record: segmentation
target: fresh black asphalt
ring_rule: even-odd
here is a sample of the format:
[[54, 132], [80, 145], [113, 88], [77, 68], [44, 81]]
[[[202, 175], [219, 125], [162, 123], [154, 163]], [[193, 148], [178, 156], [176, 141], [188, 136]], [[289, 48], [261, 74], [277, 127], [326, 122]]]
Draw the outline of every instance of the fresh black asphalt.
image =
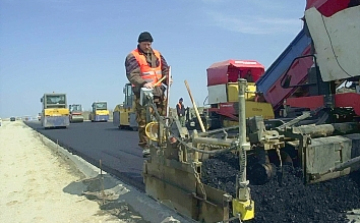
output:
[[141, 148], [137, 146], [138, 140], [138, 131], [120, 130], [110, 122], [98, 123], [89, 122], [77, 123], [71, 123], [67, 129], [43, 129], [39, 122], [33, 121], [31, 122], [26, 122], [27, 125], [37, 131], [66, 149], [72, 153], [81, 157], [88, 162], [95, 166], [99, 167], [100, 159], [102, 163], [102, 169], [107, 172], [116, 176], [125, 182], [134, 186], [144, 192], [144, 185], [141, 173], [144, 160], [142, 157], [142, 153]]

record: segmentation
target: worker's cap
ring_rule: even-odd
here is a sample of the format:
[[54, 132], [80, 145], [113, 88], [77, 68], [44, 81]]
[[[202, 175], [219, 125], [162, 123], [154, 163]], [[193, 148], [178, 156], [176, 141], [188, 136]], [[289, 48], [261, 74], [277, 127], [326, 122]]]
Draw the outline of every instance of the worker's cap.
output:
[[139, 35], [138, 39], [138, 43], [145, 42], [153, 42], [153, 39], [150, 33], [148, 32], [143, 32]]
[[180, 98], [179, 101], [183, 101], [183, 98]]

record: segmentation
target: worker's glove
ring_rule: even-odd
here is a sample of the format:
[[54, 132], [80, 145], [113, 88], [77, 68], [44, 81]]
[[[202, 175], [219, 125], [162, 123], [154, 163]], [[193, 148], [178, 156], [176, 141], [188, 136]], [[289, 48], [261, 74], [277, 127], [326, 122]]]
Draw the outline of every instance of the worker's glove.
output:
[[182, 115], [183, 114], [178, 115], [181, 117]]
[[152, 89], [154, 87], [152, 83], [150, 82], [148, 82], [146, 83], [142, 86], [148, 89]]

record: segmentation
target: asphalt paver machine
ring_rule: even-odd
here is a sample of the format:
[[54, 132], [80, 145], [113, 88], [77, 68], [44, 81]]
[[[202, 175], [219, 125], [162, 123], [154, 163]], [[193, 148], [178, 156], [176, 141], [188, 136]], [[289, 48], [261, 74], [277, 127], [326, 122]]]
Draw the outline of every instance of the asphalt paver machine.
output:
[[[142, 90], [141, 97], [141, 103], [147, 106], [148, 110], [146, 133], [150, 141], [150, 158], [144, 162], [143, 173], [146, 193], [150, 196], [180, 213], [194, 220], [202, 222], [226, 222], [234, 218], [244, 221], [253, 219], [255, 215], [254, 210], [257, 201], [252, 201], [248, 177], [255, 173], [259, 175], [258, 180], [265, 183], [279, 171], [281, 171], [285, 163], [301, 168], [305, 184], [319, 183], [345, 175], [360, 169], [360, 154], [359, 93], [335, 94], [333, 90], [336, 81], [352, 81], [356, 84], [360, 75], [359, 58], [359, 45], [354, 46], [360, 33], [360, 23], [356, 22], [360, 15], [360, 5], [350, 7], [345, 7], [327, 18], [319, 12], [316, 7], [308, 7], [305, 13], [306, 23], [314, 43], [316, 67], [312, 76], [321, 88], [315, 97], [310, 94], [312, 107], [298, 116], [286, 121], [280, 119], [271, 124], [261, 116], [245, 117], [245, 95], [248, 88], [246, 79], [238, 79], [238, 111], [239, 125], [210, 131], [199, 132], [195, 130], [191, 133], [176, 120], [169, 117], [160, 116], [157, 111], [152, 99], [151, 91]], [[240, 170], [237, 174], [236, 187], [236, 196], [232, 197], [229, 193], [204, 184], [201, 180], [203, 161], [212, 155], [233, 150], [239, 157]], [[327, 122], [305, 123], [310, 118], [319, 116], [319, 111], [326, 112], [337, 121], [329, 122], [327, 117]], [[247, 162], [250, 156], [256, 156], [258, 165], [250, 172], [246, 172]], [[306, 99], [295, 98], [286, 100], [286, 105], [291, 106]], [[354, 111], [350, 115], [347, 113], [346, 119], [341, 117], [341, 112], [350, 108]], [[273, 162], [269, 158], [270, 154], [275, 155], [277, 161], [275, 167]]]

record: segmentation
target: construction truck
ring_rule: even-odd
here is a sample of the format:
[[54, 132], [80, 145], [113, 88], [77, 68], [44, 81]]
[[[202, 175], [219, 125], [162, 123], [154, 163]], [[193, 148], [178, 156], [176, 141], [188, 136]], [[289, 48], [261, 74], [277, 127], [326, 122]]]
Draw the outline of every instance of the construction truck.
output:
[[125, 97], [124, 102], [123, 104], [120, 104], [116, 106], [113, 112], [113, 124], [119, 128], [120, 129], [130, 129], [136, 131], [138, 130], [138, 125], [136, 119], [134, 96], [132, 89], [131, 83], [127, 83], [123, 89], [123, 93]]
[[81, 122], [85, 121], [84, 120], [84, 118], [82, 112], [82, 106], [79, 104], [71, 104], [73, 105], [69, 105], [69, 109], [70, 113], [69, 118], [70, 123]]
[[93, 102], [92, 105], [92, 110], [89, 115], [89, 120], [90, 118], [91, 122], [107, 122], [109, 119], [109, 111], [107, 108], [107, 102]]
[[247, 92], [245, 96], [246, 102], [246, 117], [251, 117], [261, 115], [266, 119], [272, 119], [275, 117], [273, 109], [271, 104], [266, 102], [259, 102], [256, 93], [257, 93], [255, 83], [265, 72], [264, 66], [257, 61], [253, 60], [226, 60], [226, 61], [214, 63], [207, 70], [208, 103], [211, 107], [207, 109], [208, 119], [208, 129], [213, 129], [235, 125], [238, 125], [237, 120], [238, 122], [238, 89], [237, 78], [244, 78], [248, 80]]
[[44, 128], [67, 128], [69, 125], [69, 110], [67, 107], [67, 101], [66, 94], [62, 93], [47, 93], [49, 94], [44, 94], [40, 101], [42, 104], [41, 123]]
[[[296, 92], [287, 96], [282, 93], [264, 96], [268, 98], [278, 95], [284, 99], [282, 111], [285, 113], [294, 109], [305, 109], [298, 115], [294, 112], [294, 117], [266, 118], [262, 115], [247, 116], [247, 92], [252, 92], [244, 76], [237, 77], [237, 111], [238, 125], [208, 131], [202, 127], [201, 133], [195, 130], [190, 134], [187, 128], [180, 125], [179, 121], [174, 118], [148, 115], [145, 132], [150, 141], [150, 159], [144, 161], [143, 177], [147, 194], [181, 214], [200, 222], [228, 222], [233, 219], [250, 220], [255, 217], [254, 208], [257, 202], [252, 200], [247, 176], [258, 175], [258, 183], [267, 183], [277, 172], [282, 170], [285, 164], [296, 166], [302, 169], [302, 178], [305, 184], [319, 183], [345, 175], [360, 169], [360, 92], [336, 93], [336, 87], [343, 82], [352, 82], [354, 89], [359, 89], [360, 65], [360, 45], [356, 44], [360, 35], [360, 4], [347, 0], [307, 0], [304, 19], [305, 34], [311, 39], [310, 54], [296, 58], [297, 61], [311, 56], [313, 63], [305, 76], [307, 80], [303, 85], [292, 85], [293, 76], [286, 72], [278, 76], [281, 88]], [[234, 150], [239, 156], [240, 171], [236, 175], [236, 193], [234, 197], [227, 192], [202, 183], [200, 176], [202, 175], [202, 163], [209, 157], [201, 155], [212, 155]], [[140, 103], [148, 107], [154, 106], [151, 91], [141, 90], [142, 99]], [[247, 160], [251, 157], [256, 158], [257, 165], [247, 171]], [[295, 66], [295, 62], [289, 64], [288, 70]], [[306, 88], [306, 91], [298, 91], [299, 88]]]

